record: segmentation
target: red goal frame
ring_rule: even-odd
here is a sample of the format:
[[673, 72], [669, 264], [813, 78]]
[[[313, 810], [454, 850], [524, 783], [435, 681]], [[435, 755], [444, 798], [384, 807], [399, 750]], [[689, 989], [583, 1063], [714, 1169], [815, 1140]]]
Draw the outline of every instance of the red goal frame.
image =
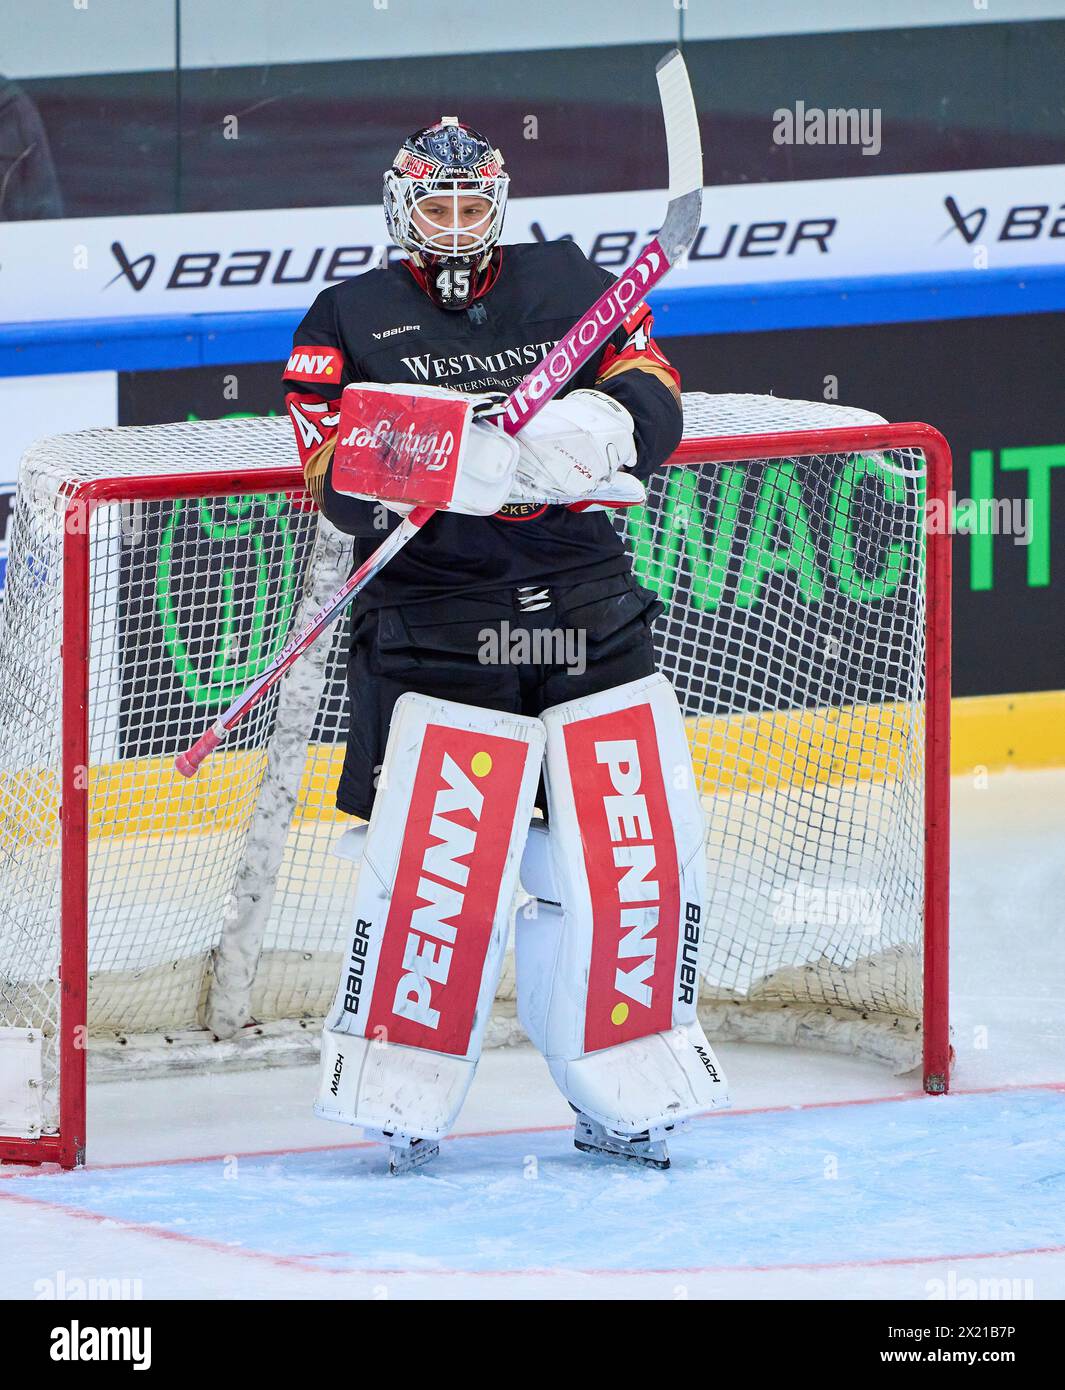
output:
[[[64, 519], [63, 580], [61, 839], [62, 846], [59, 1054], [59, 1132], [32, 1139], [0, 1137], [0, 1163], [55, 1163], [67, 1169], [84, 1163], [86, 1138], [86, 1081], [88, 973], [89, 791], [84, 773], [89, 761], [90, 517], [95, 506], [142, 500], [179, 500], [270, 491], [306, 493], [301, 468], [269, 466], [254, 474], [241, 470], [136, 478], [98, 479], [68, 491]], [[951, 643], [951, 533], [948, 525], [930, 531], [926, 524], [925, 769], [923, 1000], [923, 1089], [931, 1095], [948, 1091], [953, 1053], [949, 1033], [950, 662]], [[920, 451], [927, 462], [926, 504], [936, 502], [945, 518], [951, 482], [951, 453], [945, 437], [928, 424], [914, 422], [684, 439], [666, 465], [745, 462], [759, 459], [908, 448]]]

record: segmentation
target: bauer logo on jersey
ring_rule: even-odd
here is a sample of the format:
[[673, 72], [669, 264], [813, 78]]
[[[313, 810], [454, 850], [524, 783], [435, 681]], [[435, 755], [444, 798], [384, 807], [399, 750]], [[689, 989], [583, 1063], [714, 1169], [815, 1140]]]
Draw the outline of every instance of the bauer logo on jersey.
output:
[[461, 447], [472, 410], [471, 400], [419, 393], [419, 388], [389, 390], [358, 383], [347, 387], [343, 394], [332, 478], [334, 488], [341, 493], [446, 507], [453, 497]]
[[490, 945], [500, 885], [513, 832], [516, 809], [529, 750], [524, 741], [428, 723], [422, 741], [366, 1028], [367, 1034], [399, 1044], [462, 1056], [469, 1048], [486, 956]]
[[305, 382], [340, 384], [343, 367], [343, 358], [340, 350], [324, 347], [311, 346], [294, 348], [286, 364], [284, 377]]
[[593, 932], [585, 1022], [585, 1049], [589, 1052], [671, 1028], [680, 894], [677, 854], [651, 705], [643, 704], [566, 725], [565, 739], [593, 915]]

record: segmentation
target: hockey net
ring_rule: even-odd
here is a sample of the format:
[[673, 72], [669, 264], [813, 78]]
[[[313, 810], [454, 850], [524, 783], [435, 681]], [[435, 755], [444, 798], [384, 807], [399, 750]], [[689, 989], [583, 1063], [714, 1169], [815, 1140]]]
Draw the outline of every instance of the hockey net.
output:
[[[99, 1077], [205, 1065], [264, 1065], [314, 1056], [318, 1026], [335, 990], [356, 870], [330, 850], [346, 819], [332, 807], [348, 716], [343, 674], [348, 622], [337, 623], [190, 782], [173, 773], [172, 759], [239, 693], [348, 573], [351, 544], [306, 508], [287, 421], [279, 417], [98, 430], [46, 439], [25, 456], [12, 520], [0, 650], [0, 1159], [78, 1161], [83, 1151], [85, 1058]], [[655, 629], [660, 659], [681, 700], [706, 811], [710, 898], [701, 1005], [711, 1038], [761, 1038], [867, 1053], [903, 1071], [922, 1065], [927, 1089], [946, 1089], [946, 842], [949, 681], [949, 554], [945, 536], [925, 535], [926, 502], [947, 495], [950, 455], [928, 427], [888, 425], [866, 411], [768, 397], [687, 395], [684, 442], [640, 508], [619, 519], [639, 577], [667, 606]], [[508, 965], [489, 1038], [518, 1037]]]

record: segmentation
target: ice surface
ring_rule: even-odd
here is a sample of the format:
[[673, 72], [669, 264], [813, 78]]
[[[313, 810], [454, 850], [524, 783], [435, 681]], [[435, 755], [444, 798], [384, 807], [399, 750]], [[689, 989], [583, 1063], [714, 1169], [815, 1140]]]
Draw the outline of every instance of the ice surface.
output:
[[589, 1160], [570, 1149], [570, 1114], [531, 1048], [486, 1053], [455, 1139], [446, 1144], [438, 1164], [402, 1180], [384, 1177], [385, 1152], [309, 1115], [315, 1075], [305, 1068], [96, 1085], [90, 1093], [91, 1167], [76, 1174], [0, 1175], [0, 1297], [31, 1297], [79, 1279], [139, 1280], [143, 1297], [519, 1296], [524, 1297], [935, 1297], [997, 1287], [999, 1297], [1065, 1297], [1065, 771], [955, 780], [952, 1003], [957, 1064], [953, 1097], [929, 1098], [869, 1062], [763, 1047], [721, 1045], [738, 1111], [709, 1118], [673, 1143], [674, 1169], [659, 1175]]

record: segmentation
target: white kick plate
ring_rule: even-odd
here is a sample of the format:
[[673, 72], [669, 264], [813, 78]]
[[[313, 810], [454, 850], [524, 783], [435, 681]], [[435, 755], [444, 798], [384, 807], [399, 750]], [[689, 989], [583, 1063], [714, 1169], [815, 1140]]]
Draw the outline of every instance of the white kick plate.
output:
[[39, 1138], [42, 1128], [43, 1077], [42, 1072], [42, 1036], [38, 1030], [21, 1028], [0, 1028], [0, 1133], [8, 1137]]

